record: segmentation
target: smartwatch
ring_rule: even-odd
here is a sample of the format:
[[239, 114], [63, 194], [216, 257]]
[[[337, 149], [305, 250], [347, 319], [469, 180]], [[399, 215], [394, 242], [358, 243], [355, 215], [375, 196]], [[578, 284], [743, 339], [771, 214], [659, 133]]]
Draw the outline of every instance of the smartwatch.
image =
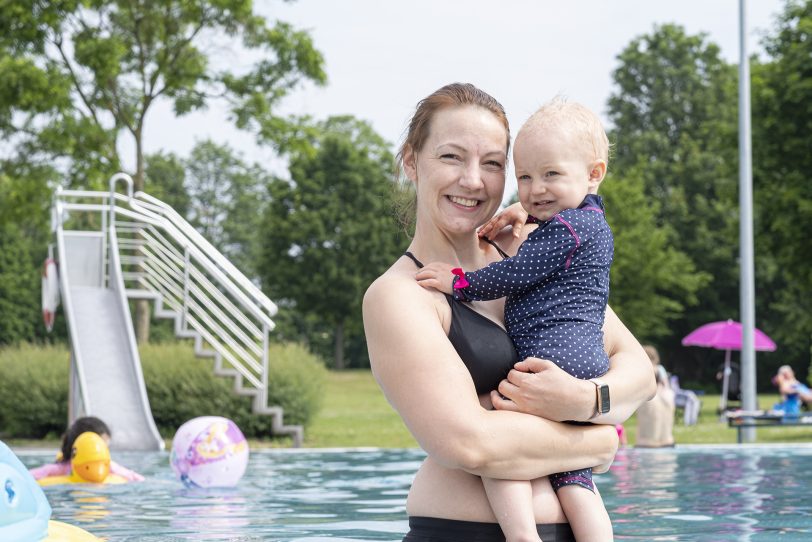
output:
[[593, 417], [608, 413], [610, 410], [610, 399], [609, 386], [605, 383], [597, 379], [589, 379], [596, 387], [596, 412]]

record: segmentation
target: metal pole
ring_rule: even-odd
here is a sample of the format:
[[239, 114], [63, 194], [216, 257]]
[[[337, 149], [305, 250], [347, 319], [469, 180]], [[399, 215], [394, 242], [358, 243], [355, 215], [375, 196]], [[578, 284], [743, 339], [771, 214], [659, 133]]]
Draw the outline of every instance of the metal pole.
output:
[[722, 395], [720, 399], [720, 414], [723, 420], [726, 418], [725, 412], [727, 409], [727, 404], [729, 388], [729, 376], [731, 372], [730, 363], [731, 352], [729, 348], [726, 352], [724, 366], [723, 370]]
[[[742, 328], [741, 373], [742, 409], [750, 411], [757, 409], [754, 333], [755, 323], [754, 253], [753, 246], [752, 189], [751, 141], [750, 122], [750, 85], [749, 60], [747, 51], [746, 16], [746, 0], [740, 0], [739, 4], [740, 20], [739, 36], [740, 44], [739, 84], [739, 160], [740, 244], [740, 305]], [[754, 427], [743, 428], [743, 442], [755, 442], [756, 432]]]

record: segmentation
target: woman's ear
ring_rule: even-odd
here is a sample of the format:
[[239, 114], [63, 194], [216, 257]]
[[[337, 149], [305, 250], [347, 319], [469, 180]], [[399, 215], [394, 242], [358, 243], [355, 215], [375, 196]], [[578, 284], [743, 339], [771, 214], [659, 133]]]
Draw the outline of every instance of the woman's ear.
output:
[[407, 145], [403, 151], [403, 158], [402, 160], [404, 173], [408, 179], [414, 183], [417, 179], [417, 167], [416, 162], [417, 158], [416, 154], [411, 146]]

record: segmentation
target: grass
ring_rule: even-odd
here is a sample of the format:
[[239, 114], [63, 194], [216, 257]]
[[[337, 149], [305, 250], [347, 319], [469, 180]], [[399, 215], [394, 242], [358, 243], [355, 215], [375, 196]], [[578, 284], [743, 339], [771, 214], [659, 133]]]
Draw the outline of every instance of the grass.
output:
[[[416, 443], [397, 414], [387, 402], [369, 370], [350, 370], [340, 372], [330, 371], [325, 385], [323, 404], [305, 433], [304, 447], [376, 447], [391, 448], [418, 447]], [[736, 431], [720, 420], [716, 411], [719, 401], [719, 395], [704, 395], [698, 422], [695, 426], [684, 426], [679, 411], [674, 426], [674, 435], [677, 445], [694, 444], [732, 444], [736, 442]], [[812, 442], [812, 427], [772, 427], [757, 429], [757, 443], [789, 443]], [[12, 440], [8, 444], [20, 447], [27, 446], [57, 448], [57, 441], [32, 441]], [[273, 442], [261, 441], [251, 441], [252, 448], [290, 446], [290, 441], [278, 440]], [[624, 424], [630, 445], [634, 445], [637, 422], [634, 416]], [[778, 395], [759, 395], [759, 408], [768, 408], [779, 400]], [[167, 446], [171, 446], [171, 441], [167, 441]]]
[[322, 407], [305, 433], [305, 446], [320, 447], [355, 446], [371, 446], [392, 448], [417, 447], [417, 443], [408, 431], [398, 415], [389, 404], [368, 369], [339, 372], [333, 371], [329, 373]]
[[[373, 446], [388, 448], [411, 447], [418, 446], [398, 416], [387, 402], [369, 371], [356, 370], [341, 372], [329, 372], [323, 406], [306, 432], [305, 445], [312, 447]], [[674, 436], [677, 444], [736, 444], [737, 431], [722, 421], [717, 413], [720, 397], [716, 395], [704, 395], [697, 425], [685, 426], [682, 421], [682, 411], [678, 411], [674, 426]], [[812, 442], [812, 427], [790, 427], [763, 427], [757, 430], [757, 443], [787, 443]], [[637, 422], [635, 415], [624, 424], [630, 446], [635, 443]], [[778, 395], [763, 394], [758, 396], [759, 408], [767, 409], [780, 400]]]

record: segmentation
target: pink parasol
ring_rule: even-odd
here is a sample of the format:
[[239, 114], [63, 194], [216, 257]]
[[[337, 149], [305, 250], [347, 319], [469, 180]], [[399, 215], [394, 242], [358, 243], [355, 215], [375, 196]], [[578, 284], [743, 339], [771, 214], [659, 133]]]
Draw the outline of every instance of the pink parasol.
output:
[[[726, 351], [722, 396], [719, 408], [723, 410], [727, 407], [728, 383], [730, 371], [730, 350], [741, 350], [742, 344], [742, 327], [741, 323], [728, 319], [729, 320], [708, 323], [696, 329], [683, 338], [681, 342], [683, 346], [695, 346], [708, 347]], [[755, 351], [776, 351], [776, 345], [765, 333], [758, 329], [754, 329], [754, 335]]]
[[[709, 347], [721, 350], [741, 350], [742, 342], [742, 325], [738, 322], [730, 320], [709, 323], [702, 326], [693, 331], [681, 341], [683, 346], [696, 346]], [[755, 349], [759, 351], [776, 351], [776, 345], [766, 334], [759, 329], [755, 329]]]

